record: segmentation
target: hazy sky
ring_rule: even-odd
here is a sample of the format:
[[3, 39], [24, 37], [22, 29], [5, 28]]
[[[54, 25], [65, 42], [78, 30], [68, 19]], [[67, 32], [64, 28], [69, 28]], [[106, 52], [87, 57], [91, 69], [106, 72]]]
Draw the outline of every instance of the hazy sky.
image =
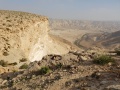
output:
[[30, 12], [47, 16], [51, 18], [69, 19], [73, 19], [88, 20], [115, 20], [120, 21], [120, 0], [0, 0], [0, 9], [15, 10]]

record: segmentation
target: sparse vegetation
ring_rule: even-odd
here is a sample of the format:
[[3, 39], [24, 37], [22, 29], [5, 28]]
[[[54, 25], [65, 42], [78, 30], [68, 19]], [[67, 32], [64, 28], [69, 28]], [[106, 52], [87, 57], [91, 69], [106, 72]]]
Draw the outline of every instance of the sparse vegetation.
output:
[[25, 63], [18, 68], [20, 69], [27, 69], [28, 68], [28, 64]]
[[61, 63], [57, 64], [56, 67], [57, 69], [61, 69], [63, 66], [63, 64]]
[[17, 70], [12, 70], [13, 72], [17, 72]]
[[111, 63], [115, 62], [113, 58], [111, 56], [105, 55], [102, 55], [95, 57], [93, 61], [95, 63], [100, 65], [104, 65], [110, 63], [108, 62], [113, 62]]
[[0, 65], [4, 67], [7, 67], [8, 64], [9, 63], [3, 60], [0, 60]]
[[40, 74], [41, 74], [43, 75], [48, 73], [52, 70], [48, 67], [42, 67], [40, 70]]
[[120, 56], [120, 48], [116, 48], [115, 50], [118, 56], [119, 54]]
[[3, 53], [4, 56], [8, 56], [9, 54], [6, 52]]
[[13, 66], [17, 65], [17, 62], [13, 62], [15, 63], [10, 63], [7, 65], [13, 65]]
[[117, 55], [120, 55], [120, 51], [117, 51]]
[[19, 62], [26, 62], [27, 60], [27, 58], [22, 58], [22, 60], [21, 58]]

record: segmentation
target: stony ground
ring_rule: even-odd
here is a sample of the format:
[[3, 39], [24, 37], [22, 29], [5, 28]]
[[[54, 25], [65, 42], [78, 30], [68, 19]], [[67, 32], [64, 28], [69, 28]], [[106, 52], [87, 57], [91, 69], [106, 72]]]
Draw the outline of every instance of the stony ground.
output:
[[[113, 64], [110, 63], [106, 65], [98, 65], [93, 63], [91, 54], [86, 53], [82, 52], [69, 52], [68, 54], [60, 56], [61, 55], [48, 55], [44, 57], [41, 61], [37, 62], [32, 62], [26, 70], [10, 72], [1, 74], [0, 83], [0, 90], [120, 90], [120, 57], [118, 56], [113, 56], [114, 59], [115, 57], [116, 62], [117, 63]], [[40, 71], [40, 67], [41, 69], [43, 67], [49, 67], [50, 70], [51, 71], [46, 74], [43, 75]]]

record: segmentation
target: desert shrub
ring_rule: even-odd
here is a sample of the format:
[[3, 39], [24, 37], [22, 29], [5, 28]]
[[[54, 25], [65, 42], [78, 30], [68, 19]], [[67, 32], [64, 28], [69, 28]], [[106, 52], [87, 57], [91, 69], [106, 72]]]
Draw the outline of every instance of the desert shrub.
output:
[[64, 66], [63, 65], [62, 63], [58, 63], [57, 65], [56, 63], [56, 68], [59, 69], [60, 69]]
[[48, 73], [52, 70], [48, 67], [42, 67], [40, 70], [40, 74], [41, 74], [43, 75]]
[[16, 70], [12, 70], [13, 73], [14, 71], [14, 73], [18, 71]]
[[7, 22], [11, 22], [11, 20], [6, 20]]
[[7, 24], [3, 23], [3, 26]]
[[9, 54], [6, 52], [3, 53], [4, 56], [8, 56]]
[[17, 65], [17, 62], [13, 62], [15, 63], [10, 63], [7, 65], [13, 65], [13, 66]]
[[116, 49], [115, 48], [115, 52], [118, 54], [116, 55], [120, 55], [120, 48]]
[[26, 62], [28, 60], [26, 58], [22, 58], [21, 60], [20, 58], [20, 62]]
[[18, 68], [20, 69], [27, 69], [28, 68], [28, 64], [25, 63]]
[[3, 60], [0, 60], [0, 65], [4, 67], [6, 67], [8, 64], [9, 63]]
[[93, 62], [100, 65], [104, 65], [110, 63], [108, 62], [113, 62], [111, 63], [115, 62], [113, 58], [111, 56], [105, 55], [99, 55], [101, 56], [94, 57], [94, 58]]
[[64, 67], [68, 70], [70, 70], [72, 68], [71, 65], [67, 65]]
[[120, 51], [116, 51], [117, 55], [120, 55]]

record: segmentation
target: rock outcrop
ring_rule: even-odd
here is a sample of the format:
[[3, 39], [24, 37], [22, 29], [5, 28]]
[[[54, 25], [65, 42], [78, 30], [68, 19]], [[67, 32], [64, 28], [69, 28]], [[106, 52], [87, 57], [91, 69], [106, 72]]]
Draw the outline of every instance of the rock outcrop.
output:
[[52, 38], [54, 37], [48, 34], [49, 33], [48, 18], [44, 16], [37, 15], [23, 12], [13, 11], [7, 11], [1, 10], [0, 13], [0, 59], [3, 60], [10, 62], [19, 62], [19, 59], [24, 58], [28, 58], [30, 61], [41, 60], [44, 55], [51, 54], [63, 54], [69, 52], [70, 49], [71, 51], [72, 45], [69, 45], [69, 43], [63, 42], [62, 43], [60, 39]]

